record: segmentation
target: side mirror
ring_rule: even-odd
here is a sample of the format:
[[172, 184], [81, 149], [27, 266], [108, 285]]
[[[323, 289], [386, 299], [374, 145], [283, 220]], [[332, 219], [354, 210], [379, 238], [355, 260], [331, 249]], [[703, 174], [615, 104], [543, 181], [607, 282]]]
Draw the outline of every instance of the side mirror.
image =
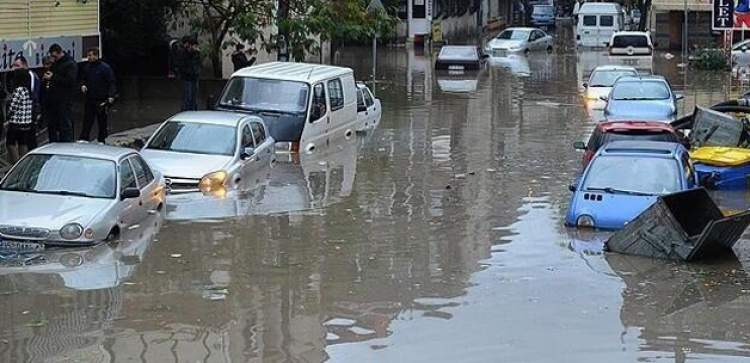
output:
[[481, 59], [486, 59], [490, 58], [490, 55], [486, 53], [484, 53], [481, 55]]
[[681, 93], [676, 93], [675, 95], [675, 99], [677, 100], [681, 100], [684, 99], [684, 95]]
[[576, 192], [577, 188], [578, 187], [574, 184], [570, 184], [568, 187], [569, 191], [572, 192]]
[[357, 112], [360, 113], [358, 112], [363, 112], [367, 111], [367, 107], [364, 105], [358, 105]]
[[748, 50], [748, 46], [742, 46], [741, 49], [742, 52], [746, 52]]
[[240, 156], [240, 157], [242, 160], [246, 160], [252, 157], [255, 153], [255, 148], [253, 147], [245, 147]]
[[124, 200], [138, 198], [141, 196], [140, 190], [136, 188], [126, 188], [122, 191], [121, 196], [121, 200]]
[[578, 142], [574, 142], [573, 147], [577, 150], [586, 150], [587, 148], [584, 142], [580, 141], [576, 141]]
[[604, 95], [602, 96], [600, 96], [599, 99], [603, 101], [608, 101], [608, 96]]
[[584, 88], [588, 88], [588, 83], [586, 82], [584, 82], [583, 85]]

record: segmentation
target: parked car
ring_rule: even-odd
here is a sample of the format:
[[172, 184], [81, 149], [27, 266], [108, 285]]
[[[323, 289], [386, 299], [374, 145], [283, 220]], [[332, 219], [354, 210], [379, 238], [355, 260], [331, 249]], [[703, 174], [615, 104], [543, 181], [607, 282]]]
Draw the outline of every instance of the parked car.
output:
[[446, 45], [441, 48], [436, 60], [435, 67], [436, 70], [452, 70], [457, 71], [474, 70], [478, 70], [483, 67], [485, 59], [486, 58], [478, 47], [467, 45]]
[[268, 128], [268, 134], [277, 142], [289, 143], [291, 151], [311, 151], [317, 146], [333, 142], [352, 135], [357, 124], [356, 87], [352, 69], [343, 67], [289, 62], [270, 62], [241, 69], [233, 74], [224, 89], [215, 108], [219, 110], [244, 113], [260, 117]]
[[555, 19], [554, 6], [550, 5], [534, 5], [531, 16], [531, 22], [534, 26], [541, 27], [555, 27]]
[[655, 121], [610, 121], [597, 124], [586, 145], [581, 141], [573, 143], [575, 149], [584, 151], [583, 158], [583, 167], [586, 167], [599, 149], [610, 142], [630, 140], [635, 141], [655, 141], [676, 143], [680, 143], [687, 146], [688, 142], [684, 136], [667, 123]]
[[258, 179], [275, 159], [275, 140], [267, 132], [266, 125], [261, 118], [245, 114], [219, 111], [194, 111], [179, 113], [163, 123], [154, 133], [141, 151], [143, 157], [165, 176], [168, 189], [170, 193], [193, 192], [214, 193], [242, 187]]
[[381, 101], [373, 95], [370, 89], [363, 83], [357, 83], [357, 100], [358, 124], [355, 131], [362, 132], [376, 128], [380, 121], [382, 113]]
[[153, 171], [136, 150], [88, 143], [56, 143], [43, 146], [30, 152], [14, 165], [0, 183], [0, 243], [1, 247], [25, 250], [44, 249], [44, 245], [88, 245], [117, 238], [122, 231], [146, 218], [152, 210], [161, 210], [165, 202], [165, 183], [161, 173]]
[[736, 43], [732, 46], [731, 54], [732, 64], [734, 66], [745, 67], [750, 66], [750, 39], [748, 39], [743, 41]]
[[684, 97], [680, 94], [674, 93], [668, 81], [663, 76], [629, 76], [621, 77], [617, 80], [608, 96], [601, 98], [607, 102], [604, 111], [604, 115], [607, 120], [621, 120], [625, 119], [654, 120], [668, 122], [674, 121], [677, 115], [677, 101]]
[[631, 31], [621, 31], [613, 34], [609, 42], [608, 48], [610, 55], [621, 56], [651, 56], [653, 53], [653, 45], [649, 32]]
[[486, 47], [487, 54], [492, 57], [505, 57], [514, 54], [522, 53], [523, 54], [538, 50], [544, 50], [551, 51], [553, 48], [553, 38], [540, 29], [534, 28], [508, 28], [502, 32], [488, 43]]
[[627, 66], [620, 66], [607, 65], [597, 67], [592, 71], [588, 81], [583, 83], [585, 90], [585, 98], [591, 100], [599, 100], [603, 96], [608, 96], [614, 84], [620, 77], [627, 76], [638, 76], [638, 72], [635, 68]]
[[580, 178], [569, 188], [574, 192], [566, 218], [567, 226], [588, 227], [602, 229], [619, 229], [646, 209], [660, 196], [696, 187], [696, 177], [689, 160], [688, 152], [683, 145], [676, 143], [641, 141], [616, 141], [607, 144], [599, 150]]
[[620, 5], [616, 3], [598, 2], [587, 2], [580, 6], [578, 14], [578, 19], [576, 27], [576, 40], [578, 46], [587, 47], [605, 47], [609, 42], [612, 35], [616, 32], [624, 30], [624, 17]]

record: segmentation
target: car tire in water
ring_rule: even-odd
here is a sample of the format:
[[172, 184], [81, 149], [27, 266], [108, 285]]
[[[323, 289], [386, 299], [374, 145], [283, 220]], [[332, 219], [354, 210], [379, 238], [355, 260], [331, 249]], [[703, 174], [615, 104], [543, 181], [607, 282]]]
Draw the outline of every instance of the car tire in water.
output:
[[553, 52], [553, 48], [550, 44], [550, 46], [548, 46], [546, 50], [547, 50], [548, 53], [552, 53]]
[[104, 240], [107, 242], [111, 242], [116, 240], [119, 236], [119, 228], [115, 226], [116, 227], [113, 227], [107, 236], [108, 237]]

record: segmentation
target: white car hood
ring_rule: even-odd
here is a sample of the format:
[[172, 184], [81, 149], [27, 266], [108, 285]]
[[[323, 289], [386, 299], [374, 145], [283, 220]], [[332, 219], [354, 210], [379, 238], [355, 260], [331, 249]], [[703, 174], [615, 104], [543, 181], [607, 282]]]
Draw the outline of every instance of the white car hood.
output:
[[56, 231], [66, 224], [76, 222], [86, 227], [92, 219], [110, 205], [114, 201], [110, 199], [81, 197], [7, 191], [0, 191], [0, 225], [5, 225], [44, 228]]
[[523, 46], [524, 41], [514, 40], [498, 39], [494, 39], [489, 42], [489, 47], [492, 49], [503, 49], [518, 48]]
[[181, 153], [149, 149], [145, 149], [140, 152], [150, 165], [166, 177], [194, 179], [199, 179], [209, 173], [224, 169], [233, 157], [222, 155], [208, 155]]

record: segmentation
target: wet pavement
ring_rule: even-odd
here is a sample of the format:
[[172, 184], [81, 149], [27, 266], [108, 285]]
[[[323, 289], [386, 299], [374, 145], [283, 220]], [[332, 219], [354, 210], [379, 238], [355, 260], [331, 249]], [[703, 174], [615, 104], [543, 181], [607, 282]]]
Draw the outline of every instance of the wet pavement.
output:
[[[572, 142], [586, 138], [593, 125], [579, 93], [581, 57], [561, 44], [555, 52], [493, 65], [480, 73], [463, 76], [433, 73], [429, 54], [401, 49], [381, 50], [377, 91], [384, 104], [381, 126], [372, 133], [298, 158], [283, 158], [253, 190], [218, 199], [176, 203], [166, 209], [163, 223], [157, 215], [124, 234], [121, 243], [84, 250], [46, 253], [25, 266], [0, 263], [0, 361], [291, 362], [621, 362], [750, 361], [750, 278], [745, 268], [750, 260], [747, 237], [735, 246], [739, 260], [731, 258], [688, 265], [601, 252], [602, 234], [576, 232], [562, 226], [569, 199], [568, 185], [580, 169], [580, 155], [573, 150]], [[682, 110], [719, 101], [736, 92], [711, 74], [681, 74], [674, 61], [658, 58], [654, 67], [687, 95]], [[345, 52], [341, 63], [353, 66], [362, 79], [370, 66], [366, 49]], [[719, 194], [724, 209], [747, 209], [750, 194]]]

